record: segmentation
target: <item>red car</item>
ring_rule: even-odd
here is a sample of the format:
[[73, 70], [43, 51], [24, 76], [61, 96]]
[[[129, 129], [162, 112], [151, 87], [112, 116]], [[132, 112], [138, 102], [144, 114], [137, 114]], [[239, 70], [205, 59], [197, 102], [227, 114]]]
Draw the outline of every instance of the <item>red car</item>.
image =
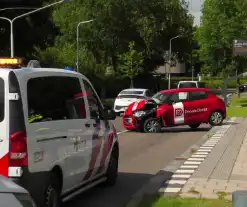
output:
[[199, 127], [201, 123], [208, 123], [213, 126], [221, 125], [223, 121], [226, 117], [226, 107], [224, 101], [211, 92], [210, 89], [204, 88], [181, 88], [177, 89], [164, 90], [159, 92], [152, 97], [152, 99], [144, 100], [136, 102], [130, 104], [122, 117], [123, 124], [126, 129], [131, 130], [139, 130], [145, 132], [159, 132], [162, 127], [170, 127], [180, 125], [188, 125], [194, 129]]

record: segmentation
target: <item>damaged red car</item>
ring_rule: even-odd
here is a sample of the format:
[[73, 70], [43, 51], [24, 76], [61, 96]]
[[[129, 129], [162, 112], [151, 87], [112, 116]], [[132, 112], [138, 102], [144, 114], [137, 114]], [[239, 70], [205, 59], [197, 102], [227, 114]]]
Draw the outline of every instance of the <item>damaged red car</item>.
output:
[[208, 123], [213, 126], [221, 125], [223, 121], [226, 117], [226, 107], [224, 101], [213, 93], [209, 89], [205, 88], [181, 88], [177, 89], [164, 90], [157, 93], [150, 99], [132, 103], [129, 105], [122, 117], [123, 124], [126, 129], [131, 130], [136, 130], [144, 132], [159, 132], [162, 127], [169, 127], [181, 125], [187, 125], [194, 129], [199, 127], [203, 123]]

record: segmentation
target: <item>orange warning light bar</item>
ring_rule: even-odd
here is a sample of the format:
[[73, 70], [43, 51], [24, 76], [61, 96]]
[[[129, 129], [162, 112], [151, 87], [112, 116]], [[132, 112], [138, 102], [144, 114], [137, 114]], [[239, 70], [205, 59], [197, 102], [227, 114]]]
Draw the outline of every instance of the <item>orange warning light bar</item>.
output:
[[18, 58], [0, 58], [0, 66], [11, 65], [18, 65], [22, 64], [22, 59]]

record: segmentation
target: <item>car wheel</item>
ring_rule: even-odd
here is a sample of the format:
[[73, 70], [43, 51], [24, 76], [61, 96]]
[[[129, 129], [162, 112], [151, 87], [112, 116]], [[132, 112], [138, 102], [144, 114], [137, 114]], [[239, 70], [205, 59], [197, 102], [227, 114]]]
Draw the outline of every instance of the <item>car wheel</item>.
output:
[[45, 207], [60, 207], [61, 203], [60, 193], [61, 191], [61, 185], [55, 174], [52, 173], [50, 179], [48, 184], [47, 182], [47, 185], [45, 193]]
[[[106, 181], [104, 183], [105, 186], [114, 186], [116, 183], [118, 175], [118, 155], [117, 157], [118, 152], [114, 151], [116, 152], [113, 151], [109, 162], [108, 168], [106, 172]], [[117, 150], [116, 148], [113, 150]]]
[[222, 124], [223, 120], [223, 114], [219, 111], [213, 111], [210, 116], [209, 119], [209, 124], [212, 126], [217, 126]]
[[199, 127], [201, 125], [199, 124], [192, 124], [194, 125], [189, 125], [190, 128], [195, 129]]
[[147, 119], [146, 119], [143, 124], [143, 131], [146, 133], [150, 133], [154, 132], [155, 133], [160, 132], [161, 128], [161, 126], [159, 122], [156, 118], [151, 117]]

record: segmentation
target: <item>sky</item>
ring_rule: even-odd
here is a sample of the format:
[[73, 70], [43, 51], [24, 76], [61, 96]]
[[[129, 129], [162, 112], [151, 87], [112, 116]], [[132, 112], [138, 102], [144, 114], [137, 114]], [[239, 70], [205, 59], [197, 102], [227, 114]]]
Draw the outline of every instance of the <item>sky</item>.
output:
[[201, 12], [200, 13], [201, 7], [202, 5], [204, 0], [187, 0], [189, 4], [189, 10], [192, 15], [195, 16], [195, 24], [198, 25], [200, 24], [200, 20]]

